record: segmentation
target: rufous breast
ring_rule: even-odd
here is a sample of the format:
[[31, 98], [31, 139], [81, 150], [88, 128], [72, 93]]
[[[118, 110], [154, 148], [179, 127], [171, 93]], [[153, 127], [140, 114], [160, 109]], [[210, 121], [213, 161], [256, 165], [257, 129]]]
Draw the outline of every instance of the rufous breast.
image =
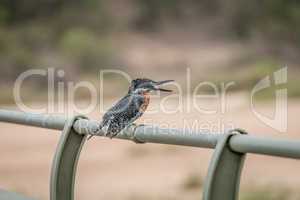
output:
[[144, 92], [146, 93], [143, 93], [144, 101], [139, 110], [141, 112], [145, 112], [149, 104], [150, 100], [150, 96], [148, 92]]

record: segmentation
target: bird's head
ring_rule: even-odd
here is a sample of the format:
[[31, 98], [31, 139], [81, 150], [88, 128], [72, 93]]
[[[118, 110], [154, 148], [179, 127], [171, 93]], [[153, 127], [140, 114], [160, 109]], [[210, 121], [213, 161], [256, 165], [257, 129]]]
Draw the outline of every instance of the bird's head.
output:
[[161, 85], [171, 82], [175, 81], [174, 80], [156, 81], [155, 81], [148, 79], [144, 78], [142, 79], [136, 79], [132, 81], [129, 89], [129, 93], [137, 93], [141, 94], [146, 93], [153, 91], [159, 91], [168, 92], [172, 92], [172, 90], [160, 88]]

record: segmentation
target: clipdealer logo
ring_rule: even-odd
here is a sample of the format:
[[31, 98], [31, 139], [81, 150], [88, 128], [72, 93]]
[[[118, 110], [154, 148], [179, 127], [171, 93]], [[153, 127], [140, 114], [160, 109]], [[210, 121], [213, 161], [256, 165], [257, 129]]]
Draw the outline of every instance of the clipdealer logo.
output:
[[[112, 76], [113, 75], [130, 83], [132, 79], [125, 71], [111, 69], [101, 70], [99, 74], [99, 87], [89, 81], [80, 81], [76, 82], [70, 81], [54, 81], [58, 79], [64, 79], [65, 71], [53, 68], [47, 69], [31, 69], [24, 72], [19, 75], [15, 82], [13, 92], [15, 102], [19, 109], [26, 112], [39, 113], [50, 113], [62, 114], [72, 116], [75, 114], [87, 115], [100, 107], [100, 112], [103, 113], [107, 110], [104, 109], [104, 89], [111, 89], [109, 83], [105, 83], [106, 75]], [[215, 123], [206, 123], [202, 121], [193, 122], [190, 127], [201, 127], [201, 131], [205, 127], [216, 129], [222, 132], [227, 129], [236, 127], [233, 122], [228, 122], [223, 120], [224, 115], [228, 112], [229, 103], [233, 103], [227, 98], [231, 88], [238, 84], [236, 81], [221, 82], [201, 81], [195, 87], [191, 87], [191, 69], [187, 68], [185, 84], [181, 85], [176, 82], [171, 83], [172, 87], [176, 87], [174, 94], [163, 96], [159, 93], [152, 95], [152, 99], [158, 98], [160, 102], [157, 107], [147, 110], [147, 114], [163, 113], [168, 114], [196, 112], [200, 115], [217, 115], [220, 122], [216, 125]], [[259, 121], [268, 126], [280, 132], [286, 132], [288, 120], [287, 111], [287, 88], [281, 86], [287, 83], [287, 67], [284, 67], [261, 79], [250, 91], [250, 110]], [[25, 104], [22, 98], [21, 89], [26, 80], [33, 76], [40, 76], [47, 79], [47, 104], [41, 108], [33, 108]], [[275, 107], [273, 116], [269, 116], [255, 108], [255, 97], [258, 93], [273, 89], [275, 93]], [[86, 107], [77, 107], [75, 95], [81, 87], [82, 88], [89, 91], [90, 98]], [[176, 106], [168, 109], [168, 104], [169, 100], [176, 102]], [[213, 102], [213, 107], [207, 107], [207, 103], [201, 106], [202, 102]], [[210, 89], [209, 94], [205, 93], [205, 87]]]
[[[287, 81], [287, 66], [276, 71], [271, 75], [265, 77], [258, 82], [254, 87], [251, 92], [251, 110], [258, 119], [265, 124], [274, 129], [280, 132], [286, 132], [288, 127], [288, 102], [287, 104], [288, 99], [287, 94], [288, 92], [286, 87], [284, 88], [278, 88], [278, 86], [286, 85]], [[257, 93], [267, 89], [270, 89], [271, 87], [275, 87], [275, 109], [273, 113], [273, 116], [270, 117], [261, 112], [259, 112], [255, 109], [254, 102], [254, 98]]]

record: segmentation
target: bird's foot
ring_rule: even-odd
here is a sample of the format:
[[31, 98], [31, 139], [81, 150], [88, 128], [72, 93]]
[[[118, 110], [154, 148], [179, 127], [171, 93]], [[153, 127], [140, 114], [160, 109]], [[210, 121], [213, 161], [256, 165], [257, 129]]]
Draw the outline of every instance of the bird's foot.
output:
[[136, 123], [132, 123], [127, 127], [129, 127], [133, 126], [131, 127], [136, 128], [138, 125]]

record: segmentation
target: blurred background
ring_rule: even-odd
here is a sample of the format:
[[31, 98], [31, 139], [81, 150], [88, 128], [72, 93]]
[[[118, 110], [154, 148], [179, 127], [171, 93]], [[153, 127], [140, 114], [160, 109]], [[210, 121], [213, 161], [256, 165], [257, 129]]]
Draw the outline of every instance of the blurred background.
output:
[[[300, 111], [300, 78], [300, 2], [295, 0], [226, 0], [110, 0], [44, 0], [40, 1], [0, 0], [0, 100], [1, 108], [17, 109], [13, 94], [14, 82], [22, 72], [31, 69], [43, 69], [54, 68], [65, 72], [64, 77], [58, 77], [55, 81], [66, 82], [90, 81], [99, 90], [99, 70], [117, 69], [129, 74], [131, 78], [146, 77], [157, 80], [174, 79], [181, 85], [185, 95], [187, 67], [191, 73], [191, 87], [194, 88], [200, 81], [211, 81], [217, 84], [223, 82], [233, 81], [238, 84], [231, 88], [228, 112], [207, 116], [196, 112], [165, 114], [164, 113], [146, 114], [143, 119], [159, 125], [166, 121], [181, 129], [184, 125], [184, 120], [210, 123], [214, 126], [231, 123], [243, 128], [254, 134], [299, 139], [299, 124], [297, 118]], [[88, 142], [84, 149], [80, 162], [76, 193], [77, 199], [193, 199], [200, 199], [201, 190], [212, 151], [200, 149], [153, 144], [137, 145], [124, 141], [97, 138]], [[0, 188], [5, 188], [39, 199], [48, 199], [48, 184], [51, 161], [59, 135], [52, 131], [1, 123], [0, 158]], [[241, 200], [300, 200], [300, 194], [297, 188], [300, 184], [299, 161], [269, 157], [249, 155], [243, 172]], [[288, 90], [288, 132], [282, 134], [262, 123], [254, 116], [249, 107], [249, 95], [251, 90], [259, 80], [284, 66], [288, 66], [288, 81], [285, 86]], [[22, 86], [22, 99], [31, 107], [40, 107], [48, 103], [47, 88], [47, 79], [39, 76], [26, 80]], [[106, 108], [127, 92], [128, 82], [119, 76], [108, 76], [104, 93]], [[274, 87], [259, 94], [257, 101], [261, 110], [271, 115], [274, 110]], [[76, 93], [76, 100], [80, 104], [90, 100], [91, 95], [83, 88]], [[98, 109], [88, 115], [95, 119], [102, 119]], [[156, 99], [150, 106], [158, 104], [160, 99]], [[172, 106], [175, 102], [171, 101], [167, 103]]]

